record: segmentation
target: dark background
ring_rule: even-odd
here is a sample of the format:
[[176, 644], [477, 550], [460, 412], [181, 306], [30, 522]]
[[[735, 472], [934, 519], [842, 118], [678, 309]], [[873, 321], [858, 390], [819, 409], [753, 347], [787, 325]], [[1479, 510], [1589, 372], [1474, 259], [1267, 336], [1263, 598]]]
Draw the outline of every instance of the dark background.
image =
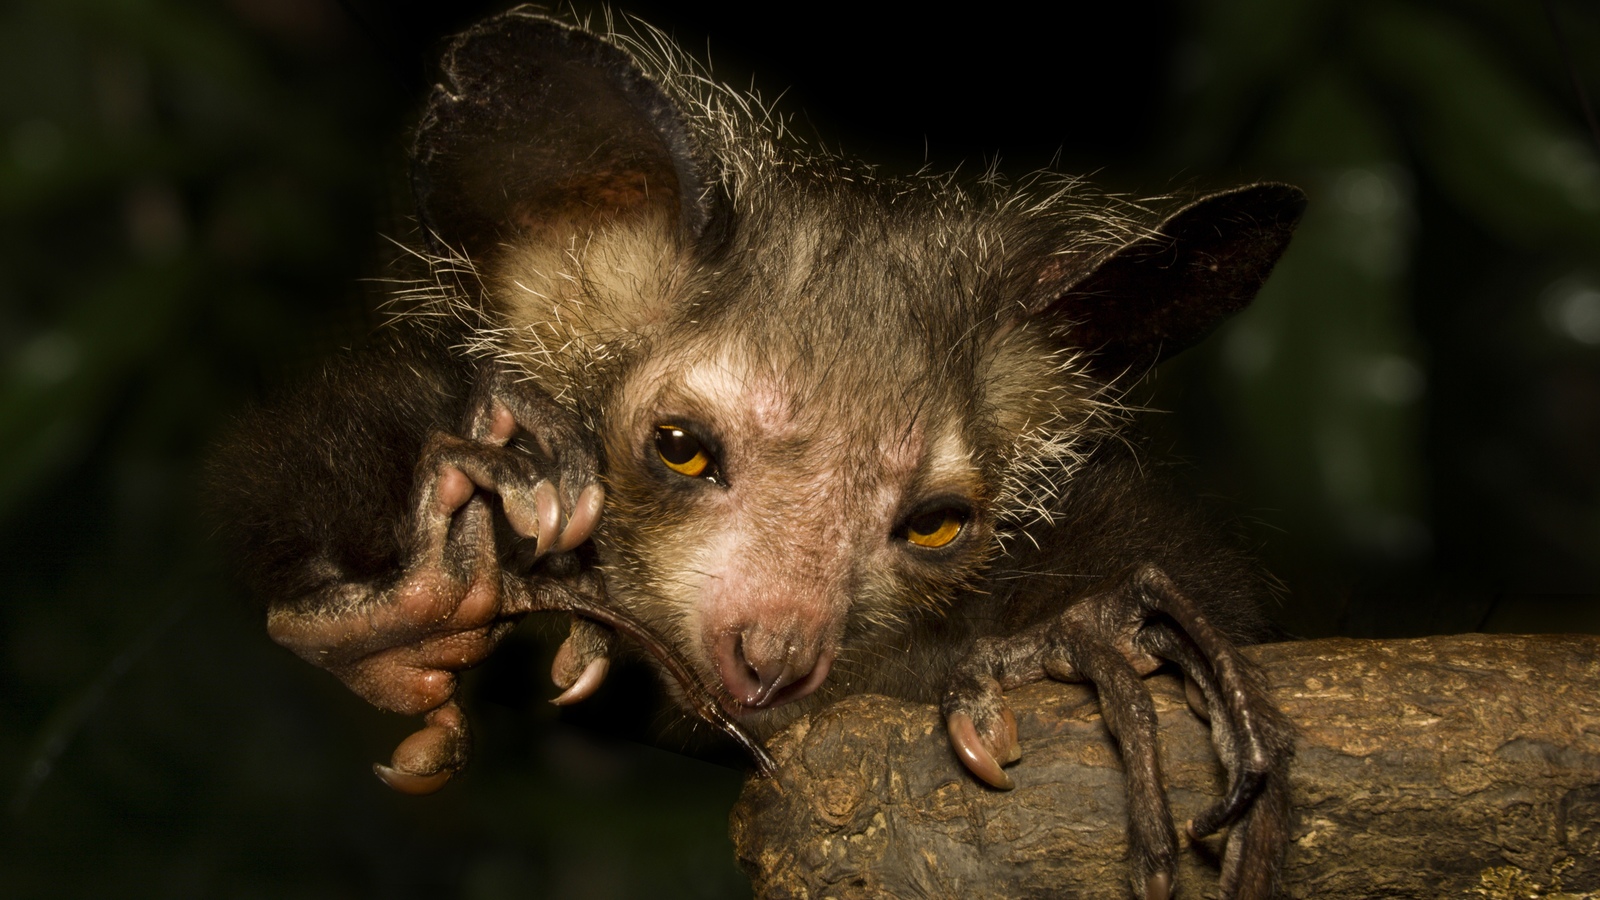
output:
[[[444, 36], [495, 6], [315, 0], [79, 0], [0, 7], [0, 771], [0, 892], [10, 896], [555, 896], [738, 896], [746, 892], [724, 833], [740, 773], [617, 738], [657, 723], [620, 700], [650, 688], [625, 672], [567, 722], [548, 707], [548, 650], [530, 636], [513, 638], [467, 686], [479, 740], [475, 764], [441, 796], [392, 796], [365, 771], [415, 724], [376, 712], [266, 640], [260, 616], [230, 580], [196, 512], [204, 447], [251, 400], [364, 333], [392, 248], [381, 235], [408, 237], [403, 138]], [[1262, 552], [1291, 588], [1276, 618], [1294, 635], [1398, 636], [1459, 631], [1600, 631], [1600, 157], [1544, 9], [1515, 0], [1254, 0], [1228, 3], [1058, 4], [1041, 13], [989, 3], [950, 18], [912, 7], [621, 4], [668, 31], [727, 80], [776, 98], [800, 135], [898, 170], [1056, 167], [1141, 196], [1279, 177], [1305, 186], [1313, 203], [1294, 246], [1256, 305], [1203, 346], [1168, 364], [1148, 387], [1154, 450], [1187, 460], [1196, 485], [1247, 514]], [[1600, 92], [1600, 15], [1592, 2], [1554, 1], [1579, 82]]]

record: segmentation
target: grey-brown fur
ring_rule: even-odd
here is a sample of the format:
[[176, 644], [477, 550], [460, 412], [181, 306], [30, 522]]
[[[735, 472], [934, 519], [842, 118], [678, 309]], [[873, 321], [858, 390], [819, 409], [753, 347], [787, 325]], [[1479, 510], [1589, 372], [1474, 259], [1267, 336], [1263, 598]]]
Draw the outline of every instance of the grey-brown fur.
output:
[[[1287, 731], [1233, 669], [1229, 642], [1260, 638], [1269, 578], [1228, 543], [1228, 530], [1171, 493], [1133, 448], [1117, 389], [1248, 301], [1286, 242], [1302, 201], [1294, 189], [1270, 184], [1200, 199], [1166, 218], [1058, 176], [962, 185], [942, 175], [895, 178], [801, 147], [759, 103], [714, 85], [658, 36], [600, 38], [515, 10], [457, 39], [417, 136], [416, 179], [431, 274], [395, 300], [397, 319], [381, 349], [331, 366], [322, 380], [250, 422], [220, 465], [257, 584], [273, 609], [273, 635], [384, 707], [428, 715], [428, 724], [382, 773], [400, 786], [431, 790], [465, 758], [465, 733], [449, 674], [481, 659], [515, 617], [563, 591], [643, 623], [698, 686], [758, 736], [842, 694], [869, 691], [945, 704], [955, 744], [1009, 762], [1001, 688], [1047, 675], [1096, 679], [1130, 756], [1130, 781], [1156, 788], [1134, 796], [1135, 888], [1154, 896], [1169, 886], [1174, 842], [1140, 720], [1149, 698], [1123, 679], [1171, 659], [1206, 689], [1223, 758], [1241, 787], [1203, 831], [1237, 821], [1223, 886], [1243, 897], [1269, 893], [1285, 833], [1271, 780], [1287, 762]], [[604, 630], [579, 621], [556, 667], [563, 688], [612, 650]], [[712, 459], [700, 475], [670, 470], [659, 430], [682, 425]], [[942, 546], [919, 546], [908, 537], [919, 522], [960, 523]], [[596, 482], [605, 488], [603, 517], [586, 516]], [[977, 726], [973, 737], [958, 737], [958, 714]]]

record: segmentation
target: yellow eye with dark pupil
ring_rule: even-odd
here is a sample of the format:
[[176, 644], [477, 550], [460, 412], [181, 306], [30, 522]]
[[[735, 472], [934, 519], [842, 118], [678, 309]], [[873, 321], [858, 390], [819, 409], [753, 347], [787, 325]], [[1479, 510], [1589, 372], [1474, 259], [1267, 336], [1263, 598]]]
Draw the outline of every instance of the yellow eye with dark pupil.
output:
[[664, 464], [674, 471], [689, 477], [703, 477], [711, 467], [711, 457], [698, 439], [677, 426], [661, 425], [656, 427], [655, 440], [658, 453]]
[[912, 544], [927, 548], [938, 548], [948, 545], [958, 536], [964, 524], [964, 517], [955, 509], [941, 509], [918, 515], [907, 522], [906, 539]]

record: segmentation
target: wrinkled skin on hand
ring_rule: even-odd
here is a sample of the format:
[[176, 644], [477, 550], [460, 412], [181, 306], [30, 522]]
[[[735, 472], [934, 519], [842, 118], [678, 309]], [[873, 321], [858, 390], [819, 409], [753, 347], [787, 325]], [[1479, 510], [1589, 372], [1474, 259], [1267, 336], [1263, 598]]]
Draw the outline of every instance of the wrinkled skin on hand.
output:
[[[596, 574], [580, 571], [574, 562], [546, 565], [531, 579], [508, 570], [501, 562], [511, 549], [521, 550], [524, 564], [567, 553], [587, 539], [599, 520], [604, 491], [596, 481], [594, 456], [552, 407], [498, 377], [480, 389], [463, 438], [441, 433], [431, 435], [417, 465], [409, 559], [397, 578], [384, 585], [343, 583], [332, 587], [314, 606], [278, 607], [268, 612], [270, 636], [309, 662], [329, 670], [361, 697], [383, 709], [424, 717], [424, 727], [401, 742], [389, 764], [374, 766], [379, 777], [396, 790], [419, 795], [437, 790], [466, 762], [470, 741], [466, 718], [454, 698], [458, 672], [481, 663], [521, 617], [530, 611], [602, 605], [603, 591]], [[571, 632], [557, 656], [552, 678], [564, 691], [554, 702], [573, 703], [591, 694], [604, 679], [614, 634], [604, 626], [574, 615]], [[503, 547], [496, 531], [494, 498], [518, 548]], [[541, 458], [511, 442], [520, 435], [534, 438]]]

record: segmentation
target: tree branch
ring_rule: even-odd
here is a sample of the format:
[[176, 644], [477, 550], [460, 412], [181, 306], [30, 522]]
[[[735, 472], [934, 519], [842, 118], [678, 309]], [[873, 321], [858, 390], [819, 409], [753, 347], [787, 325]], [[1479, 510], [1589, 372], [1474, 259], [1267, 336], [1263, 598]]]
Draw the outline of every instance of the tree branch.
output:
[[[1284, 878], [1289, 896], [1327, 898], [1387, 896], [1600, 897], [1600, 636], [1464, 636], [1393, 641], [1329, 640], [1248, 648], [1273, 696], [1300, 730], [1291, 781], [1296, 818]], [[937, 709], [873, 696], [851, 697], [788, 729], [769, 744], [781, 770], [772, 778], [751, 778], [733, 814], [731, 831], [759, 897], [1124, 896], [1128, 893], [1125, 802], [1120, 762], [1090, 689], [1080, 685], [1038, 684], [1008, 694], [1019, 723], [1024, 759], [1009, 770], [1018, 785], [1011, 793], [989, 790], [967, 776], [951, 752]], [[1188, 710], [1178, 678], [1161, 675], [1149, 680], [1161, 717], [1163, 770], [1175, 817], [1181, 823], [1219, 795], [1224, 782], [1204, 725]], [[1181, 851], [1177, 890], [1188, 897], [1215, 896], [1221, 841], [1213, 838]]]

